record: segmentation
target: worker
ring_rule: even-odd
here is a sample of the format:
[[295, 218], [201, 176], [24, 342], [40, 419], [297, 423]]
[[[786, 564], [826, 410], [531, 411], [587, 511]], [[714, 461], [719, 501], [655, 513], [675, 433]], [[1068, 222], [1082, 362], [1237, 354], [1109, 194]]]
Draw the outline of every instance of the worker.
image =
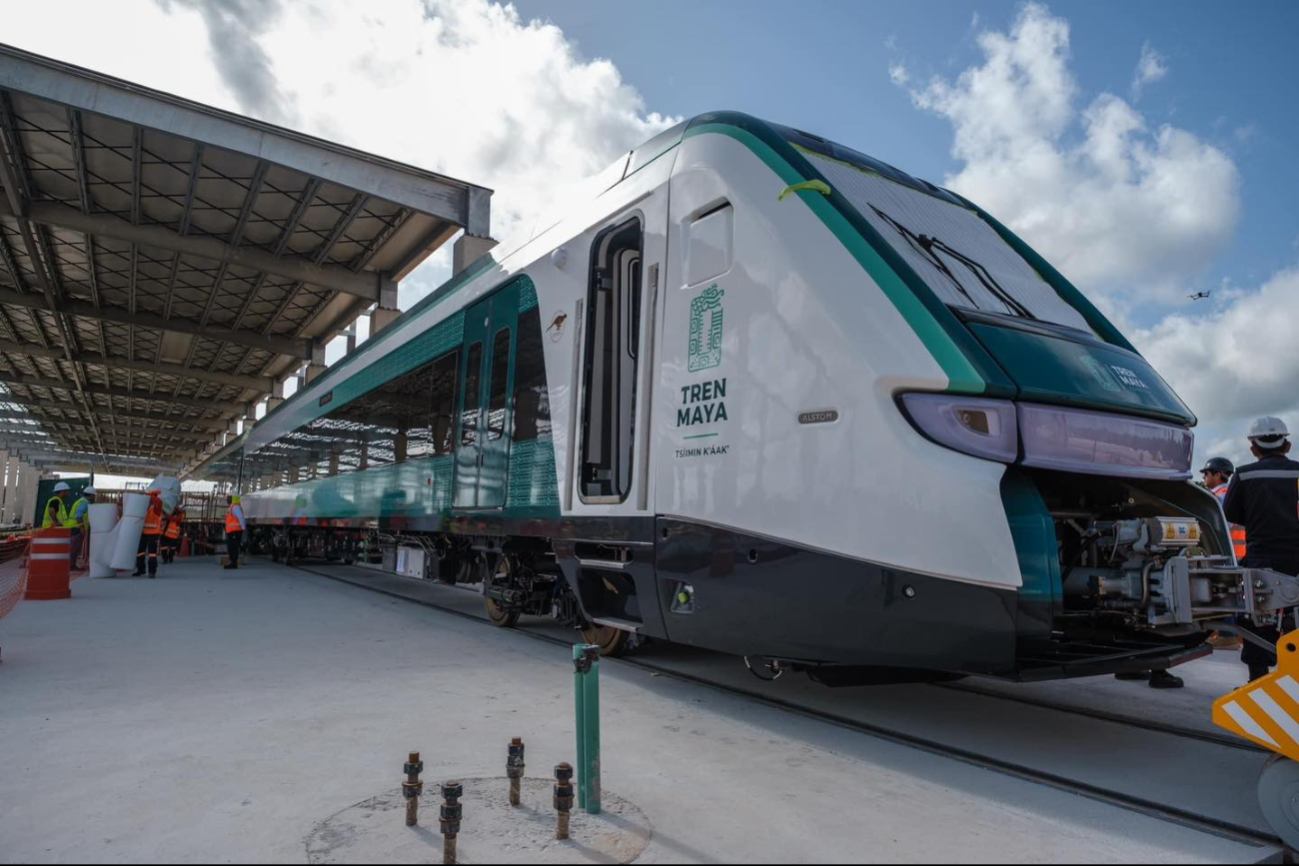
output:
[[236, 494], [227, 495], [228, 509], [225, 521], [225, 528], [229, 563], [225, 565], [225, 569], [234, 569], [238, 567], [238, 560], [242, 539], [247, 526], [241, 503], [241, 496]]
[[88, 540], [90, 529], [90, 516], [89, 507], [94, 502], [96, 495], [96, 490], [91, 484], [83, 489], [81, 498], [75, 501], [69, 514], [68, 525], [71, 529], [70, 543], [71, 559], [70, 569], [76, 570], [80, 568], [81, 556]]
[[164, 533], [163, 546], [162, 550], [164, 563], [173, 563], [180, 546], [180, 540], [186, 518], [184, 507], [179, 504], [168, 519]]
[[149, 491], [150, 502], [146, 513], [138, 550], [136, 568], [133, 576], [140, 576], [144, 574], [147, 566], [148, 578], [153, 579], [157, 577], [159, 547], [164, 521], [164, 510], [158, 491]]
[[52, 495], [46, 504], [41, 525], [42, 530], [57, 527], [66, 527], [68, 520], [66, 505], [66, 500], [70, 494], [70, 488], [67, 483], [60, 481], [54, 486]]
[[[1252, 453], [1258, 461], [1239, 467], [1231, 479], [1222, 505], [1227, 521], [1242, 525], [1247, 532], [1248, 542], [1243, 565], [1252, 568], [1266, 568], [1288, 575], [1299, 575], [1299, 463], [1287, 457], [1291, 447], [1289, 430], [1280, 418], [1264, 417], [1252, 422], [1248, 436]], [[1276, 655], [1247, 641], [1243, 645], [1241, 658], [1248, 668], [1250, 681], [1266, 676]], [[1279, 629], [1273, 626], [1261, 627], [1249, 622], [1241, 622], [1245, 627], [1273, 645], [1279, 638]], [[1292, 622], [1284, 622], [1283, 627], [1292, 628]]]
[[[1225, 500], [1231, 476], [1236, 472], [1233, 463], [1226, 458], [1214, 457], [1207, 461], [1201, 473], [1205, 486], [1221, 501]], [[1234, 552], [1238, 561], [1243, 561], [1246, 555], [1246, 529], [1238, 524], [1230, 524], [1230, 534]]]

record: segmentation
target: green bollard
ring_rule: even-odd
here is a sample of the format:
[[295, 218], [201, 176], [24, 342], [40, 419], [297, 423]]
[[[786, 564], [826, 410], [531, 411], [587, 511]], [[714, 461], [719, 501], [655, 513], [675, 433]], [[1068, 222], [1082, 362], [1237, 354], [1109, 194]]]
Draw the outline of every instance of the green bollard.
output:
[[573, 645], [573, 658], [575, 666], [574, 685], [575, 705], [576, 742], [577, 759], [576, 763], [578, 780], [577, 789], [579, 809], [584, 809], [586, 805], [586, 785], [585, 730], [586, 717], [585, 710], [584, 675], [584, 645]]
[[592, 660], [590, 670], [585, 679], [586, 746], [584, 752], [588, 768], [587, 783], [587, 795], [585, 807], [588, 814], [599, 814], [601, 810], [600, 700], [599, 695], [599, 647], [587, 647]]
[[578, 767], [578, 806], [591, 814], [599, 814], [601, 808], [600, 753], [599, 687], [599, 647], [591, 645], [574, 645], [575, 678], [575, 709]]

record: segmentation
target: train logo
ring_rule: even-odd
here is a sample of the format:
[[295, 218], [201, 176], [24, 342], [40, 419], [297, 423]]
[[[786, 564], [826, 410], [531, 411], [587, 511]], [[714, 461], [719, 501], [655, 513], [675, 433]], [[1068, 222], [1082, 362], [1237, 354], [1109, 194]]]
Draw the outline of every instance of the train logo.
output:
[[550, 339], [553, 343], [557, 343], [562, 339], [564, 326], [567, 319], [567, 314], [561, 311], [557, 312], [547, 330]]
[[[723, 312], [721, 301], [724, 292], [714, 283], [691, 302], [689, 333], [688, 370], [694, 372], [719, 366], [722, 358]], [[705, 328], [705, 317], [708, 321]]]

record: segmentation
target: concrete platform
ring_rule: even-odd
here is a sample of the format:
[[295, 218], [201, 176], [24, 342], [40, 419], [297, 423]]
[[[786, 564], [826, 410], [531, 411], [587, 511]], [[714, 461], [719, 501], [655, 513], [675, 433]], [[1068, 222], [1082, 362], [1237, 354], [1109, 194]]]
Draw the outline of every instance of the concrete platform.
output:
[[[295, 570], [260, 564], [231, 573], [203, 560], [163, 566], [160, 579], [80, 580], [68, 601], [23, 604], [0, 625], [0, 862], [308, 862], [308, 842], [321, 823], [359, 803], [396, 790], [407, 750], [422, 751], [428, 779], [501, 776], [509, 737], [525, 738], [530, 776], [573, 757], [571, 665], [566, 649]], [[604, 785], [643, 814], [650, 842], [636, 862], [1250, 862], [1268, 851], [909, 748], [626, 665], [603, 665]], [[1105, 745], [1079, 760], [1106, 761]], [[466, 843], [462, 862], [483, 862]], [[1160, 772], [1153, 757], [1141, 774]]]

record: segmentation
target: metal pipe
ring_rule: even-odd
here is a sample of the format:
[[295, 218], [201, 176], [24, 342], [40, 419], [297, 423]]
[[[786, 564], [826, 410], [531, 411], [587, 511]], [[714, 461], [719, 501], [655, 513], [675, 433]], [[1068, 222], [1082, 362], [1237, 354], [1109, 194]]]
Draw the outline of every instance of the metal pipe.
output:
[[520, 803], [520, 790], [525, 768], [524, 758], [525, 754], [525, 747], [522, 739], [517, 737], [512, 739], [508, 748], [507, 765], [507, 776], [509, 780], [509, 802], [512, 807], [518, 807]]
[[440, 831], [444, 837], [443, 864], [455, 864], [457, 860], [457, 837], [462, 816], [462, 804], [458, 801], [463, 795], [463, 785], [457, 781], [447, 781], [441, 787], [441, 794], [444, 800], [440, 813]]
[[406, 779], [402, 784], [403, 792], [406, 802], [406, 826], [416, 826], [418, 822], [418, 805], [419, 797], [422, 792], [423, 783], [418, 778], [423, 769], [423, 763], [420, 759], [420, 752], [410, 752], [404, 768]]
[[570, 836], [569, 831], [570, 815], [574, 800], [572, 780], [574, 771], [572, 766], [567, 763], [562, 763], [555, 766], [554, 805], [557, 813], [556, 840], [568, 840]]
[[595, 645], [575, 645], [574, 649], [578, 767], [578, 792], [579, 806], [590, 814], [599, 814], [601, 799], [600, 768], [599, 668], [600, 648]]

